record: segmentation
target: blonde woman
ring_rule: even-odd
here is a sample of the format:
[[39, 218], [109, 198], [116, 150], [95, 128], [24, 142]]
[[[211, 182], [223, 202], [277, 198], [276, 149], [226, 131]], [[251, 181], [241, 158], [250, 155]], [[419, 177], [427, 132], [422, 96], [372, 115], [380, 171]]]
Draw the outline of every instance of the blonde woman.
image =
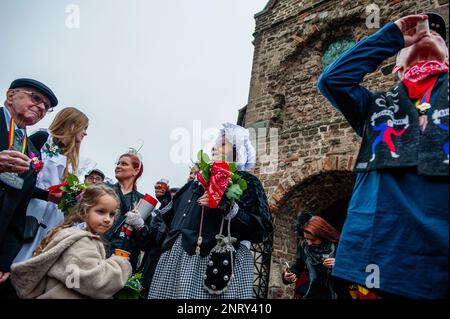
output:
[[29, 137], [40, 151], [42, 160], [44, 164], [43, 168], [37, 176], [37, 180], [34, 198], [31, 200], [27, 209], [27, 217], [28, 221], [33, 219], [31, 216], [35, 217], [40, 226], [31, 231], [26, 226], [24, 244], [13, 262], [18, 262], [26, 260], [32, 257], [33, 253], [47, 233], [55, 227], [61, 225], [64, 219], [64, 215], [57, 207], [57, 203], [59, 199], [47, 191], [48, 187], [54, 185], [62, 183], [70, 172], [76, 172], [79, 161], [79, 154], [81, 142], [86, 135], [89, 121], [86, 115], [78, 109], [71, 107], [67, 107], [57, 113], [47, 132], [42, 130]]

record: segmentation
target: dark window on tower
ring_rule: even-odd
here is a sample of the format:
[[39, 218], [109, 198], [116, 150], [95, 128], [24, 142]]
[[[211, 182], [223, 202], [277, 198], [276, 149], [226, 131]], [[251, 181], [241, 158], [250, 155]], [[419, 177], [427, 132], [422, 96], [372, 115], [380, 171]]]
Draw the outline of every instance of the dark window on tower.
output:
[[351, 37], [341, 37], [330, 43], [327, 47], [323, 55], [323, 59], [322, 59], [324, 67], [328, 66], [329, 65], [335, 61], [342, 53], [350, 48], [355, 44], [355, 40]]

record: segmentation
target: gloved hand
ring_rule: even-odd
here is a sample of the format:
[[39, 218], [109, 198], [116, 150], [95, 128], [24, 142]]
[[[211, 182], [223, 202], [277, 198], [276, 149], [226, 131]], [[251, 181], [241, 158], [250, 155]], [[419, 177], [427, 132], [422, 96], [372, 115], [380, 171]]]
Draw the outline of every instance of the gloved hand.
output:
[[145, 224], [144, 221], [138, 212], [132, 211], [128, 211], [126, 214], [126, 216], [125, 223], [135, 228], [136, 229], [142, 228], [144, 225]]

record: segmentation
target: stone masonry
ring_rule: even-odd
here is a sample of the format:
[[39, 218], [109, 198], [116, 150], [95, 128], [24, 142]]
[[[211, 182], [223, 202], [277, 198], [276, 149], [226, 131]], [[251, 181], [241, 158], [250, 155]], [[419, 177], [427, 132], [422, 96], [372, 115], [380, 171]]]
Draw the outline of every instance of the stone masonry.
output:
[[[438, 12], [448, 20], [448, 1], [428, 0], [413, 1], [387, 0], [370, 1], [358, 0], [331, 1], [327, 0], [269, 0], [263, 11], [255, 15], [256, 25], [254, 36], [254, 56], [248, 104], [241, 112], [238, 122], [248, 127], [266, 126], [277, 130], [278, 152], [274, 153], [278, 158], [276, 170], [268, 170], [268, 161], [258, 161], [255, 172], [265, 186], [275, 223], [268, 298], [292, 298], [292, 286], [285, 286], [281, 281], [281, 264], [286, 260], [292, 263], [295, 257], [296, 239], [293, 229], [293, 224], [298, 213], [303, 209], [309, 209], [321, 215], [336, 201], [349, 199], [354, 181], [353, 167], [359, 146], [360, 139], [349, 126], [341, 114], [334, 110], [317, 89], [317, 80], [324, 68], [322, 58], [330, 43], [344, 36], [353, 38], [356, 42], [378, 30], [366, 27], [366, 19], [372, 12], [365, 9], [374, 3], [379, 9], [380, 27], [405, 15], [429, 11]], [[377, 72], [366, 77], [364, 84], [370, 90], [388, 89], [396, 80], [396, 75], [389, 74], [394, 62], [393, 58], [384, 63]], [[257, 145], [269, 147], [269, 138], [266, 143]]]

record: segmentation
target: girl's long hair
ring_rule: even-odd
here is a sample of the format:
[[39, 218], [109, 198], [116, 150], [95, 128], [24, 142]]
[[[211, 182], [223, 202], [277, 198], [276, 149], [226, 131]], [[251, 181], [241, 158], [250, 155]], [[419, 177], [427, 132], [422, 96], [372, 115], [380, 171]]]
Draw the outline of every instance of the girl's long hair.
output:
[[[57, 113], [53, 121], [49, 127], [49, 131], [54, 138], [56, 143], [65, 140], [70, 141], [60, 149], [63, 155], [67, 156], [67, 164], [70, 163], [74, 172], [76, 171], [79, 163], [80, 142], [76, 142], [76, 135], [89, 124], [89, 118], [81, 111], [73, 107], [67, 107]], [[63, 180], [67, 179], [68, 173], [68, 165], [66, 165]]]
[[129, 153], [125, 153], [121, 155], [120, 154], [119, 160], [124, 157], [126, 157], [130, 158], [132, 166], [134, 169], [138, 169], [138, 173], [135, 177], [133, 181], [133, 189], [136, 190], [137, 188], [137, 180], [142, 176], [144, 168], [143, 165], [142, 161], [140, 160], [138, 156], [130, 152]]
[[324, 241], [335, 243], [338, 243], [340, 237], [339, 232], [324, 219], [318, 216], [312, 216], [309, 220], [303, 227], [303, 232], [309, 233], [311, 235]]
[[85, 190], [83, 194], [77, 203], [66, 217], [62, 225], [58, 226], [49, 232], [47, 236], [42, 240], [38, 248], [34, 252], [33, 256], [36, 256], [42, 253], [42, 252], [49, 243], [60, 230], [71, 227], [75, 224], [85, 222], [89, 209], [96, 205], [101, 197], [107, 195], [113, 197], [116, 201], [119, 206], [119, 200], [114, 190], [107, 186], [102, 184], [91, 186]]

